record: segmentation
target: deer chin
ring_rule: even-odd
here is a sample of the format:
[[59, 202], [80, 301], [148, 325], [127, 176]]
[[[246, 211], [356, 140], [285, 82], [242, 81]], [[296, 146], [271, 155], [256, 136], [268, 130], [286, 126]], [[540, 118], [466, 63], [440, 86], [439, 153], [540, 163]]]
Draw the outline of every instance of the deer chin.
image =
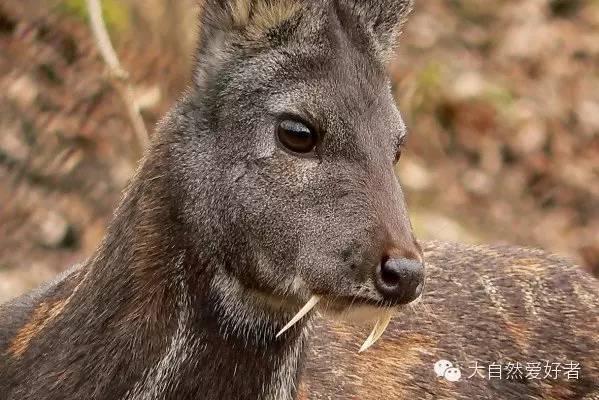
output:
[[280, 336], [299, 321], [307, 314], [314, 309], [318, 310], [326, 316], [353, 322], [373, 324], [373, 329], [361, 347], [359, 352], [363, 352], [373, 345], [382, 335], [385, 331], [392, 317], [396, 310], [395, 308], [358, 304], [343, 304], [336, 300], [329, 299], [314, 294], [306, 303], [277, 334], [276, 337]]
[[[322, 304], [318, 307], [318, 311], [327, 318], [345, 321], [353, 324], [364, 325], [371, 325], [375, 323], [383, 316], [390, 312], [395, 312], [399, 307], [393, 307], [379, 306], [367, 304], [353, 304], [349, 305], [335, 304], [331, 307], [326, 304]], [[326, 303], [324, 300], [322, 303]]]
[[324, 304], [321, 310], [325, 316], [336, 319], [340, 319], [345, 321], [372, 326], [372, 331], [360, 348], [359, 352], [365, 351], [373, 345], [384, 333], [392, 317], [399, 309], [399, 307], [390, 307], [367, 304], [357, 304], [355, 303], [345, 304], [334, 301], [329, 303], [329, 307]]

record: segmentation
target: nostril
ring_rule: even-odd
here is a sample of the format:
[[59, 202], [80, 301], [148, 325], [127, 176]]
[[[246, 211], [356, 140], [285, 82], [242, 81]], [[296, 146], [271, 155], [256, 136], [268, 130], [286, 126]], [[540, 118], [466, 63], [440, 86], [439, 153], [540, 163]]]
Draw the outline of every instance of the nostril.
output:
[[377, 266], [375, 283], [378, 290], [385, 299], [397, 303], [406, 303], [412, 301], [422, 294], [424, 283], [424, 264], [414, 259], [384, 257], [379, 265]]
[[383, 283], [389, 286], [395, 286], [399, 284], [401, 279], [401, 272], [398, 264], [393, 262], [389, 262], [388, 258], [382, 261], [380, 265], [380, 277]]

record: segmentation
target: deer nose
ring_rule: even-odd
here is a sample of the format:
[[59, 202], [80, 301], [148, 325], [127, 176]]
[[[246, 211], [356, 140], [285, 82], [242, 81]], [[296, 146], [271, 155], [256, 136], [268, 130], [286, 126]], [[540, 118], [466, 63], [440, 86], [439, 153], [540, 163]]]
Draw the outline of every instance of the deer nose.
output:
[[406, 304], [416, 299], [422, 294], [425, 278], [425, 271], [423, 262], [419, 260], [404, 258], [398, 258], [384, 257], [377, 266], [374, 280], [376, 288], [386, 301], [389, 301], [394, 304]]

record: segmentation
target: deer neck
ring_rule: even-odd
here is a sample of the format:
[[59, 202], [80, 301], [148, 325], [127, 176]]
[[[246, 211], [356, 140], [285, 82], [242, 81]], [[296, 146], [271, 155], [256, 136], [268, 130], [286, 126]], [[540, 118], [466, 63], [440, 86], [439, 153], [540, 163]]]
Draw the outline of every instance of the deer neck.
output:
[[[110, 326], [119, 326], [119, 342], [128, 349], [119, 362], [128, 363], [131, 376], [127, 379], [125, 399], [163, 398], [168, 399], [190, 398], [221, 399], [290, 399], [294, 399], [308, 328], [302, 324], [277, 339], [275, 335], [292, 313], [268, 308], [264, 297], [227, 275], [228, 250], [215, 245], [217, 232], [186, 232], [183, 224], [179, 224], [168, 200], [156, 194], [165, 192], [158, 179], [137, 179], [119, 209], [103, 244], [88, 266], [89, 273], [81, 280], [95, 302], [103, 305], [98, 311], [105, 314], [107, 306], [113, 319]], [[152, 187], [140, 187], [142, 181], [151, 183]]]

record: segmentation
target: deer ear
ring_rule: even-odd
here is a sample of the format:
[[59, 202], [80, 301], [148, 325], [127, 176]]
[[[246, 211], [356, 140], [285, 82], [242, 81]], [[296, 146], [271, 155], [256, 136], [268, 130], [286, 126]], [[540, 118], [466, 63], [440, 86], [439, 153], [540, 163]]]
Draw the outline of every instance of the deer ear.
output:
[[387, 61], [393, 53], [398, 42], [398, 38], [403, 25], [413, 6], [413, 0], [382, 0], [378, 1], [364, 0], [344, 0], [365, 27], [368, 33], [373, 37], [377, 52], [381, 56], [383, 60]]
[[[199, 46], [196, 53], [196, 78], [202, 80], [210, 70], [214, 70], [217, 65], [227, 58], [229, 52], [235, 49], [244, 49], [269, 46], [273, 40], [281, 40], [281, 35], [277, 35], [277, 29], [295, 18], [300, 12], [304, 2], [296, 0], [202, 0], [200, 4], [200, 30]], [[290, 31], [289, 26], [285, 26], [286, 29], [280, 29], [288, 35]]]

